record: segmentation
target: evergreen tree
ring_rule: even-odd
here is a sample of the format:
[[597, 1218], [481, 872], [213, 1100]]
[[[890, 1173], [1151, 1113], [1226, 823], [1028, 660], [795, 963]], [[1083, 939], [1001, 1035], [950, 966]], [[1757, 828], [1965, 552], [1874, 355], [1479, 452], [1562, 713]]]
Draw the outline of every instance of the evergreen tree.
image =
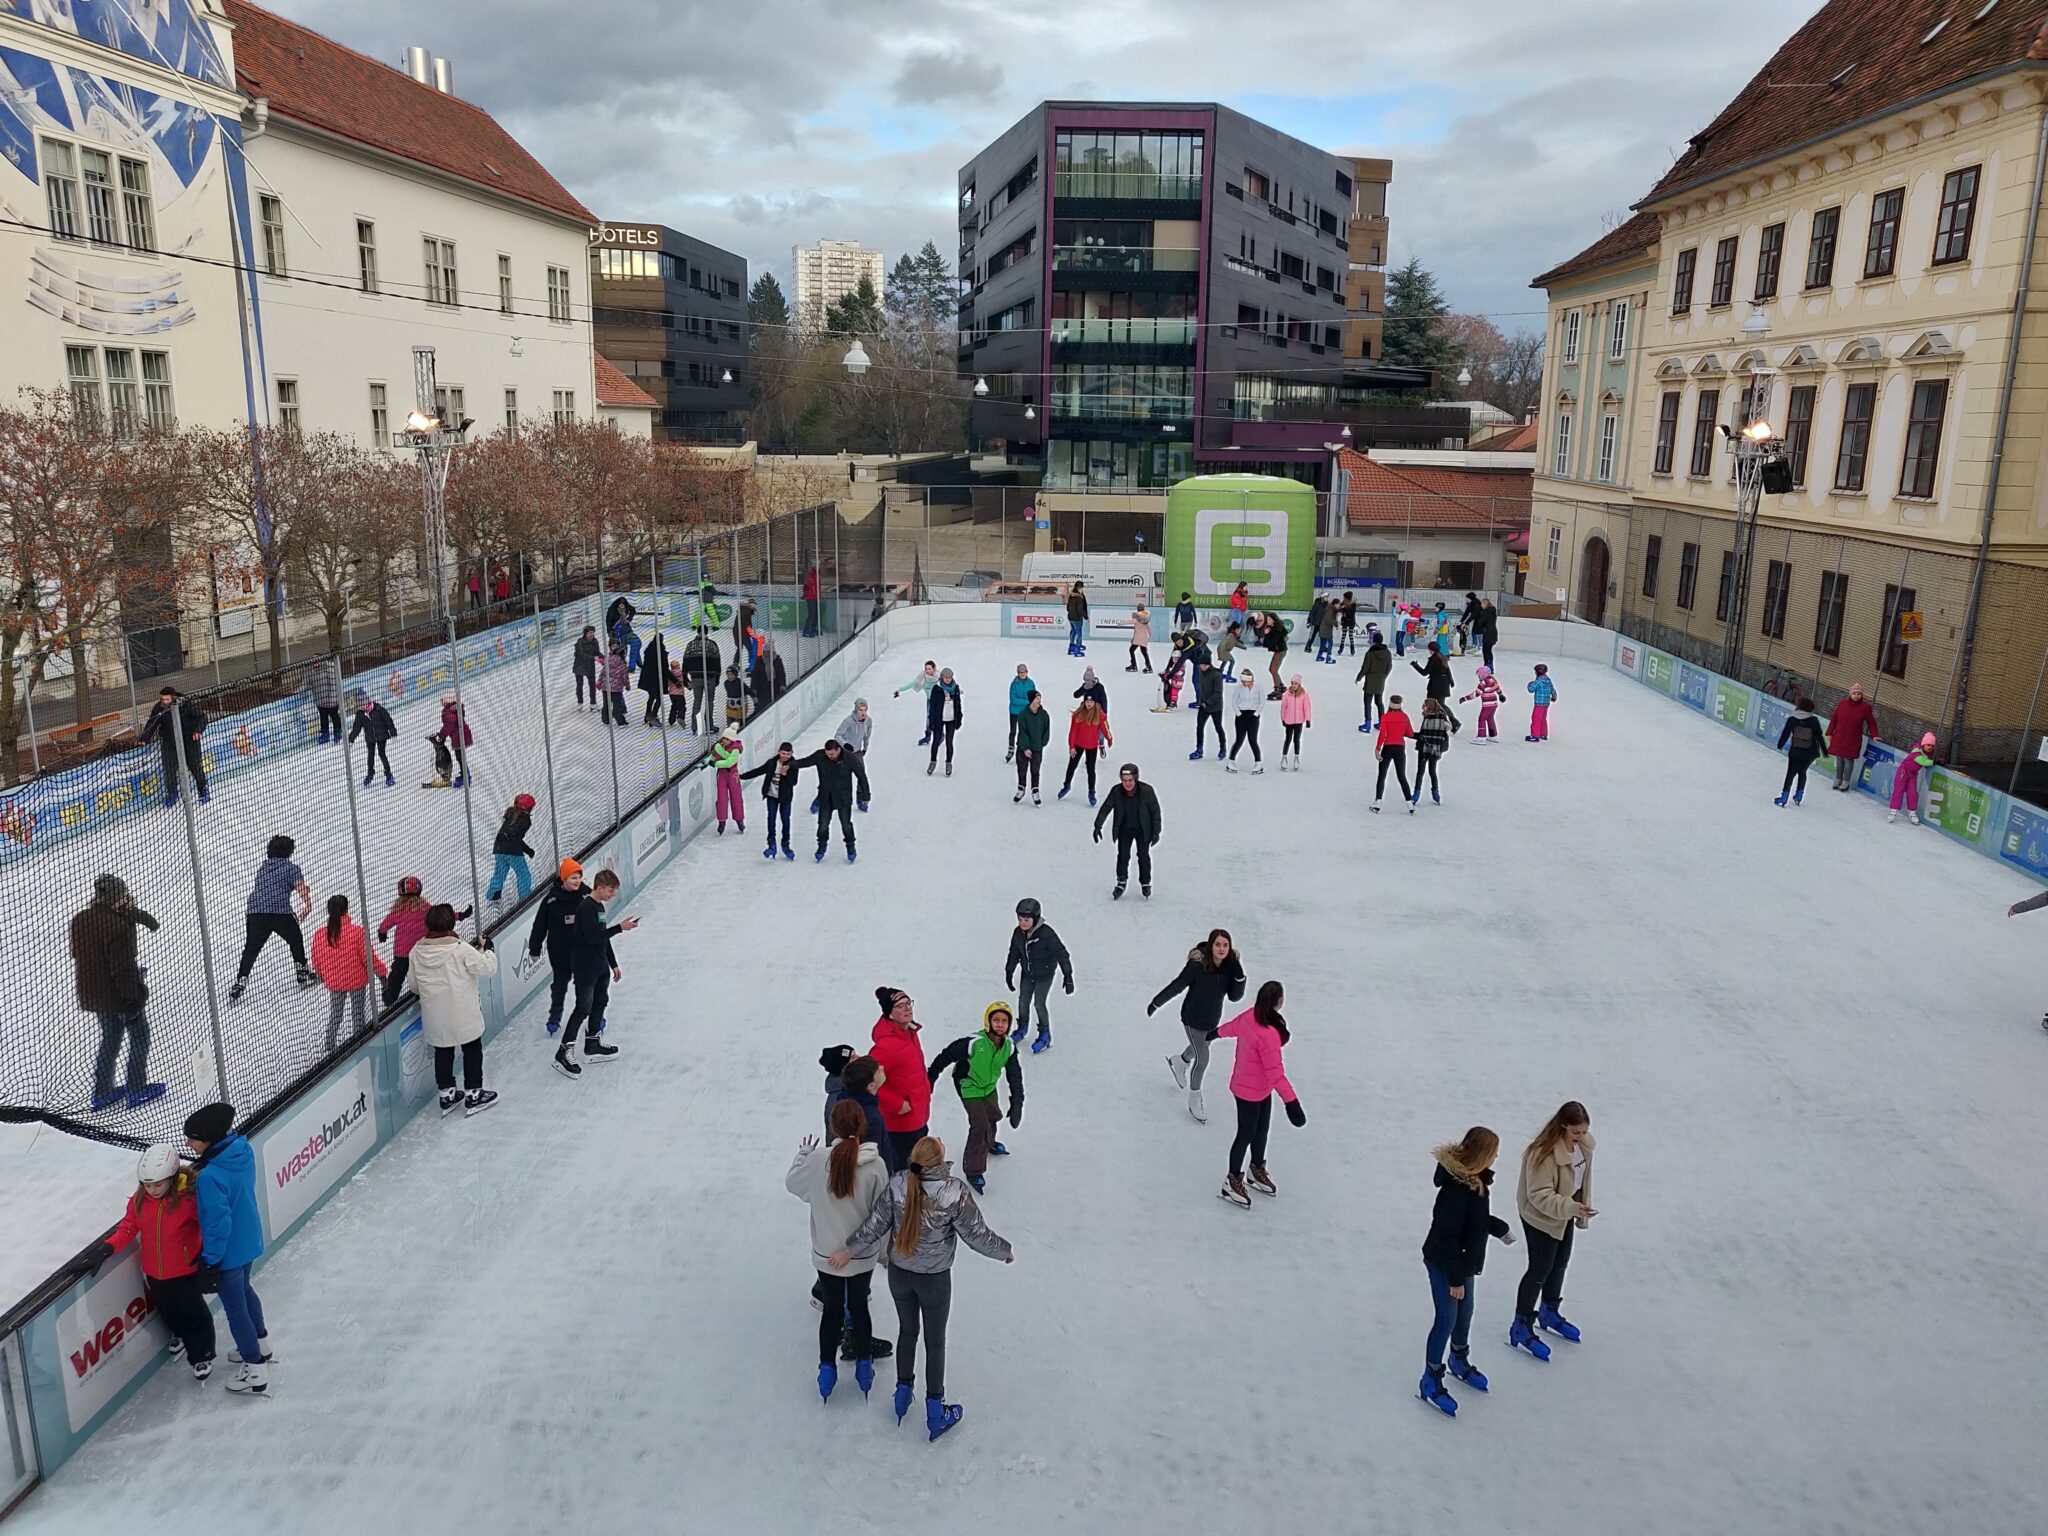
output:
[[825, 333], [831, 336], [870, 336], [879, 334], [883, 328], [882, 307], [871, 278], [863, 274], [856, 289], [835, 300], [825, 313]]
[[890, 271], [885, 287], [884, 305], [890, 319], [899, 324], [914, 324], [928, 328], [950, 326], [957, 309], [957, 293], [953, 271], [934, 243], [928, 240], [917, 254], [904, 253]]
[[750, 289], [748, 303], [748, 317], [753, 329], [753, 340], [758, 343], [764, 329], [787, 328], [790, 316], [786, 298], [775, 276], [769, 272], [763, 272], [755, 281]]
[[1452, 389], [1459, 362], [1457, 345], [1445, 323], [1450, 308], [1433, 275], [1414, 257], [1389, 275], [1386, 292], [1383, 361], [1394, 366], [1430, 369], [1438, 375], [1436, 394]]

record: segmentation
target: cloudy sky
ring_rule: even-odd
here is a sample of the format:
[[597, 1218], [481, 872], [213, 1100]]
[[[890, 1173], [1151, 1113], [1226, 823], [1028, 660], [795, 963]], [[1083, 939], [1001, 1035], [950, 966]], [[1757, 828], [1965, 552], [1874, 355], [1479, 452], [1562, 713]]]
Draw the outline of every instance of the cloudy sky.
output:
[[612, 0], [575, 8], [529, 0], [421, 8], [394, 0], [269, 0], [280, 11], [362, 51], [394, 62], [415, 42], [451, 59], [459, 93], [489, 109], [600, 217], [662, 221], [737, 251], [788, 281], [791, 245], [823, 236], [859, 239], [894, 255], [929, 238], [952, 256], [955, 171], [969, 156], [1041, 98], [1218, 100], [1328, 149], [1393, 157], [1393, 260], [1416, 255], [1437, 272], [1456, 308], [1493, 314], [1506, 331], [1534, 323], [1529, 276], [1590, 242], [1654, 182], [1683, 146], [1814, 10], [1821, 0], [1469, 0], [1454, 5], [1368, 0], [1248, 4], [1243, 0], [876, 0], [829, 6], [790, 0]]

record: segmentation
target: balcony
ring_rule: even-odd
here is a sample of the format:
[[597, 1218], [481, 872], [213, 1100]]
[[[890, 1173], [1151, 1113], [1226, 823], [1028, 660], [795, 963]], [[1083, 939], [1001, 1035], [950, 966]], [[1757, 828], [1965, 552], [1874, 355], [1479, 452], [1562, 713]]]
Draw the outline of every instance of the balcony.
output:
[[1054, 393], [1051, 399], [1051, 411], [1057, 421], [1157, 423], [1191, 421], [1193, 413], [1192, 396], [1153, 396], [1070, 393]]
[[1199, 270], [1200, 251], [1191, 249], [1115, 246], [1089, 244], [1078, 246], [1055, 246], [1052, 253], [1054, 270], [1090, 273], [1139, 273], [1160, 272], [1193, 273]]
[[1192, 319], [1156, 318], [1107, 318], [1103, 319], [1055, 319], [1050, 327], [1053, 345], [1106, 345], [1191, 346], [1196, 338], [1198, 323]]
[[1077, 169], [1055, 172], [1055, 197], [1062, 198], [1155, 202], [1200, 202], [1202, 193], [1201, 176], [1168, 175], [1150, 171], [1121, 171], [1109, 169]]

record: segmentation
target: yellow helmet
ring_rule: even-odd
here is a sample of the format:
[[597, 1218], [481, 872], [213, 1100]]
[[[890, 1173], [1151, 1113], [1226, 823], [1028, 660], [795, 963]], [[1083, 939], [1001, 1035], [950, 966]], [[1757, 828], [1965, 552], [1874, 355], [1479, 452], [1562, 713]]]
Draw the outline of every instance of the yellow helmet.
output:
[[984, 1011], [984, 1029], [986, 1029], [993, 1016], [999, 1012], [1011, 1019], [1014, 1025], [1014, 1011], [1010, 1002], [1006, 1000], [998, 1000], [989, 1004]]

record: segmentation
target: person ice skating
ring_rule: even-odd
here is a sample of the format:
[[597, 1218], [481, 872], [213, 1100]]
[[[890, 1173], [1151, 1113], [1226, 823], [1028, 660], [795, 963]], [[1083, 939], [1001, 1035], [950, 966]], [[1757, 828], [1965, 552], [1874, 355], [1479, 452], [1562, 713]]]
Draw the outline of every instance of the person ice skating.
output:
[[1220, 1026], [1224, 1003], [1242, 1000], [1246, 986], [1245, 972], [1228, 930], [1213, 928], [1205, 941], [1191, 949], [1178, 976], [1151, 999], [1146, 1010], [1149, 1017], [1176, 994], [1181, 995], [1180, 1019], [1188, 1042], [1182, 1052], [1166, 1059], [1177, 1086], [1188, 1090], [1188, 1113], [1198, 1122], [1207, 1122], [1202, 1087], [1210, 1054], [1210, 1043]]
[[1481, 648], [1483, 663], [1490, 668], [1494, 666], [1494, 650], [1498, 642], [1499, 615], [1491, 599], [1481, 599], [1475, 632]]
[[1548, 716], [1550, 707], [1558, 697], [1557, 685], [1549, 678], [1547, 665], [1539, 663], [1534, 666], [1535, 677], [1526, 687], [1532, 698], [1531, 730], [1526, 740], [1533, 742], [1548, 741]]
[[1813, 711], [1812, 699], [1802, 695], [1796, 701], [1795, 709], [1786, 719], [1777, 742], [1778, 749], [1787, 753], [1787, 765], [1781, 793], [1773, 802], [1780, 807], [1786, 806], [1788, 797], [1793, 805], [1802, 803], [1807, 773], [1812, 764], [1821, 754], [1825, 745], [1825, 727]]
[[1285, 690], [1280, 678], [1281, 667], [1288, 649], [1287, 627], [1278, 614], [1268, 613], [1265, 617], [1263, 625], [1258, 634], [1258, 639], [1267, 652], [1269, 660], [1269, 699], [1277, 700]]
[[1241, 747], [1249, 744], [1254, 765], [1252, 772], [1260, 775], [1263, 771], [1259, 734], [1264, 696], [1259, 681], [1250, 669], [1246, 669], [1232, 686], [1234, 697], [1234, 735], [1225, 765], [1227, 772], [1237, 773], [1236, 760]]
[[725, 670], [722, 686], [724, 720], [727, 725], [738, 725], [743, 723], [747, 716], [745, 684], [736, 665], [728, 665]]
[[1894, 770], [1887, 821], [1896, 822], [1901, 808], [1905, 809], [1912, 824], [1919, 825], [1920, 784], [1924, 775], [1928, 774], [1934, 765], [1933, 751], [1938, 741], [1934, 732], [1926, 732], [1917, 747], [1900, 759]]
[[493, 842], [494, 867], [486, 892], [486, 899], [494, 902], [501, 899], [508, 875], [515, 881], [519, 900], [524, 901], [531, 891], [532, 877], [528, 860], [536, 851], [524, 841], [532, 825], [532, 814], [538, 803], [533, 795], [522, 793], [515, 798], [504, 814]]
[[1480, 600], [1475, 592], [1468, 591], [1465, 595], [1465, 603], [1456, 623], [1457, 654], [1463, 656], [1471, 640], [1478, 632], [1481, 614]]
[[81, 1255], [78, 1271], [92, 1274], [132, 1242], [139, 1244], [139, 1260], [148, 1302], [174, 1338], [170, 1353], [184, 1358], [195, 1381], [208, 1381], [215, 1357], [216, 1333], [201, 1271], [202, 1242], [194, 1177], [184, 1169], [175, 1147], [158, 1145], [145, 1148], [138, 1161], [136, 1189], [131, 1193], [121, 1220], [109, 1234]]
[[1483, 663], [1476, 669], [1474, 691], [1460, 697], [1459, 702], [1465, 702], [1476, 698], [1481, 702], [1474, 739], [1480, 742], [1498, 742], [1497, 710], [1505, 697], [1504, 690], [1489, 665]]
[[138, 739], [142, 745], [156, 744], [160, 751], [165, 806], [175, 806], [178, 797], [180, 757], [201, 805], [211, 803], [201, 740], [208, 721], [200, 707], [172, 686], [163, 687]]
[[[463, 941], [456, 932], [457, 916], [453, 906], [441, 902], [427, 911], [424, 935], [411, 953], [412, 986], [419, 999], [423, 1034], [434, 1055], [435, 1079], [443, 1117], [462, 1105], [467, 1117], [481, 1113], [497, 1102], [497, 1092], [484, 1088], [483, 1069], [484, 1021], [477, 992], [478, 979], [497, 974], [498, 959], [487, 936], [475, 947]], [[462, 1060], [462, 1087], [456, 1087], [455, 1058], [459, 1049]]]
[[884, 1074], [877, 1091], [889, 1140], [891, 1166], [905, 1168], [911, 1148], [928, 1133], [930, 1094], [924, 1051], [911, 997], [900, 989], [885, 986], [875, 989], [881, 1015], [872, 1029], [870, 1054]]
[[691, 713], [689, 681], [683, 660], [679, 657], [668, 660], [664, 673], [662, 687], [668, 702], [666, 724], [689, 726]]
[[1517, 1205], [1527, 1246], [1527, 1268], [1519, 1286], [1509, 1343], [1541, 1360], [1549, 1359], [1549, 1347], [1537, 1334], [1539, 1328], [1575, 1343], [1581, 1340], [1581, 1331], [1561, 1315], [1562, 1289], [1576, 1230], [1586, 1228], [1597, 1212], [1590, 1203], [1594, 1142], [1589, 1132], [1589, 1113], [1579, 1101], [1566, 1101], [1523, 1151], [1518, 1182]]
[[959, 1239], [986, 1257], [1013, 1262], [1012, 1245], [988, 1228], [968, 1186], [952, 1176], [942, 1141], [926, 1135], [910, 1149], [906, 1170], [892, 1176], [880, 1200], [842, 1250], [830, 1257], [833, 1269], [843, 1269], [851, 1259], [876, 1256], [889, 1244], [889, 1287], [900, 1318], [896, 1354], [898, 1377], [893, 1402], [899, 1424], [908, 1412], [914, 1395], [917, 1345], [921, 1334], [925, 1344], [926, 1427], [933, 1442], [962, 1419], [963, 1408], [944, 1401], [945, 1345], [951, 1298], [950, 1272]]
[[1508, 1223], [1490, 1214], [1489, 1193], [1499, 1146], [1497, 1134], [1485, 1126], [1473, 1126], [1459, 1142], [1436, 1148], [1435, 1197], [1431, 1223], [1422, 1251], [1434, 1303], [1434, 1320], [1427, 1339], [1425, 1368], [1417, 1396], [1449, 1417], [1459, 1406], [1445, 1386], [1445, 1349], [1448, 1344], [1450, 1373], [1477, 1392], [1488, 1390], [1487, 1378], [1469, 1361], [1469, 1337], [1477, 1278], [1483, 1267], [1489, 1235], [1511, 1246], [1515, 1240]]
[[743, 759], [743, 744], [729, 727], [720, 736], [711, 749], [711, 760], [715, 775], [715, 810], [718, 835], [723, 836], [728, 818], [732, 820], [740, 833], [744, 833], [744, 795], [740, 778], [740, 764]]
[[1008, 688], [1009, 727], [1005, 761], [1010, 762], [1014, 756], [1018, 722], [1028, 706], [1029, 697], [1037, 691], [1035, 682], [1030, 676], [1027, 664], [1018, 664], [1015, 675], [1011, 681]]
[[777, 824], [780, 823], [780, 849], [785, 860], [793, 860], [790, 826], [792, 805], [798, 773], [798, 766], [791, 742], [783, 741], [778, 746], [775, 756], [757, 767], [740, 774], [741, 781], [761, 777], [767, 835], [763, 858], [774, 859], [777, 849]]
[[1109, 698], [1105, 687], [1091, 665], [1084, 668], [1082, 683], [1074, 690], [1073, 697], [1078, 700], [1093, 700], [1107, 717], [1109, 710]]
[[331, 1053], [339, 1044], [344, 1011], [352, 1011], [353, 1029], [350, 1038], [363, 1033], [369, 1020], [372, 976], [385, 977], [388, 968], [369, 943], [362, 927], [349, 916], [349, 897], [338, 892], [328, 899], [325, 921], [313, 936], [310, 953], [311, 965], [330, 995], [325, 1049]]
[[[900, 698], [905, 691], [914, 691], [919, 695], [920, 717], [928, 715], [928, 696], [939, 679], [936, 661], [926, 660], [920, 674], [892, 692], [892, 698]], [[931, 728], [927, 717], [925, 726], [918, 745], [925, 746], [930, 738]]]
[[1847, 793], [1855, 787], [1863, 763], [1865, 739], [1874, 744], [1880, 740], [1874, 709], [1860, 683], [1854, 683], [1834, 708], [1827, 723], [1827, 750], [1835, 765], [1833, 789]]
[[840, 1100], [829, 1114], [830, 1149], [821, 1147], [816, 1137], [805, 1136], [785, 1177], [785, 1188], [809, 1205], [814, 1294], [820, 1304], [818, 1391], [827, 1402], [838, 1380], [838, 1361], [843, 1347], [854, 1359], [856, 1382], [864, 1398], [872, 1388], [874, 1354], [869, 1291], [876, 1259], [851, 1259], [836, 1269], [830, 1259], [843, 1250], [878, 1202], [889, 1177], [878, 1148], [864, 1141], [862, 1110], [852, 1100]]
[[717, 723], [717, 707], [721, 675], [721, 654], [717, 643], [709, 634], [699, 631], [686, 643], [682, 654], [683, 668], [692, 690], [691, 703], [685, 715], [696, 732], [706, 733], [713, 731]]
[[864, 805], [871, 795], [863, 764], [836, 739], [827, 739], [822, 748], [795, 762], [796, 769], [814, 769], [818, 790], [813, 803], [817, 808], [817, 842], [815, 861], [822, 862], [828, 848], [832, 817], [837, 816], [848, 864], [856, 861], [857, 854], [852, 815], [856, 800]]
[[1170, 642], [1170, 654], [1157, 674], [1161, 690], [1161, 702], [1152, 708], [1153, 713], [1170, 713], [1177, 705], [1187, 665], [1188, 647], [1187, 636], [1175, 635]]
[[1173, 624], [1176, 631], [1184, 632], [1194, 629], [1198, 622], [1197, 611], [1190, 592], [1184, 591], [1175, 607], [1173, 615]]
[[1015, 758], [1018, 784], [1012, 803], [1022, 802], [1028, 784], [1034, 805], [1040, 804], [1039, 786], [1043, 759], [1051, 736], [1051, 718], [1038, 691], [1034, 690], [1028, 695], [1025, 712], [1016, 721]]
[[1236, 1133], [1230, 1151], [1229, 1173], [1219, 1196], [1248, 1210], [1252, 1202], [1244, 1180], [1245, 1158], [1249, 1151], [1251, 1188], [1272, 1197], [1278, 1190], [1267, 1169], [1266, 1156], [1274, 1093], [1282, 1099], [1289, 1122], [1297, 1128], [1305, 1125], [1305, 1112], [1284, 1070], [1283, 1051], [1291, 1036], [1283, 1014], [1284, 992], [1281, 982], [1268, 979], [1258, 990], [1253, 1007], [1216, 1028], [1215, 1037], [1237, 1041], [1229, 1083], [1236, 1108]]
[[1433, 804], [1441, 805], [1438, 775], [1440, 761], [1447, 752], [1451, 740], [1450, 718], [1444, 705], [1436, 699], [1425, 700], [1421, 719], [1415, 732], [1417, 767], [1417, 774], [1413, 793], [1410, 798], [1411, 814], [1419, 801], [1426, 777]]
[[[946, 776], [952, 776], [955, 737], [962, 722], [962, 692], [949, 666], [941, 670], [926, 697], [926, 739], [930, 748], [927, 777], [936, 770], [943, 746]], [[1011, 753], [1006, 753], [1006, 762], [1014, 751], [1017, 718], [1013, 712], [1010, 721]]]
[[1085, 656], [1084, 643], [1089, 615], [1089, 608], [1082, 581], [1076, 580], [1072, 585], [1066, 599], [1066, 610], [1070, 631], [1069, 656]]
[[1429, 631], [1431, 643], [1439, 654], [1448, 657], [1453, 637], [1454, 621], [1444, 602], [1440, 600], [1435, 603], [1429, 622]]
[[1232, 622], [1218, 639], [1214, 652], [1214, 662], [1219, 669], [1223, 680], [1227, 682], [1234, 681], [1237, 664], [1237, 654], [1248, 642], [1238, 623]]
[[610, 642], [603, 664], [602, 680], [604, 692], [601, 724], [622, 726], [626, 723], [625, 694], [631, 680], [628, 652], [624, 638], [614, 637]]
[[996, 1001], [986, 1007], [981, 1031], [955, 1040], [927, 1064], [927, 1079], [935, 1085], [940, 1073], [950, 1068], [969, 1125], [962, 1163], [964, 1175], [978, 1194], [985, 1192], [988, 1156], [1008, 1154], [1008, 1149], [996, 1138], [1004, 1114], [996, 1099], [998, 1084], [1006, 1078], [1009, 1092], [1008, 1123], [1013, 1131], [1021, 1126], [1024, 1103], [1024, 1085], [1017, 1039], [1011, 1038], [1012, 1012], [1007, 1001]]
[[657, 631], [643, 646], [640, 665], [637, 670], [637, 682], [644, 695], [643, 723], [648, 726], [659, 726], [662, 719], [662, 709], [669, 678], [669, 657], [664, 637]]
[[239, 1367], [227, 1390], [261, 1396], [267, 1393], [268, 1332], [261, 1301], [250, 1282], [250, 1268], [265, 1249], [257, 1203], [255, 1156], [248, 1140], [233, 1129], [234, 1107], [218, 1101], [193, 1111], [182, 1126], [187, 1146], [197, 1157], [192, 1172], [201, 1242], [200, 1267], [203, 1288], [217, 1290], [233, 1343], [228, 1362]]
[[1150, 674], [1153, 670], [1149, 653], [1149, 646], [1151, 635], [1151, 620], [1149, 611], [1141, 601], [1133, 616], [1129, 649], [1130, 662], [1125, 671], [1134, 672], [1139, 671], [1138, 662], [1142, 657], [1144, 673]]
[[1281, 701], [1281, 718], [1283, 729], [1283, 747], [1280, 765], [1281, 771], [1299, 771], [1301, 747], [1304, 731], [1312, 726], [1312, 699], [1305, 687], [1301, 675], [1292, 676]]
[[575, 918], [584, 898], [582, 866], [575, 858], [564, 858], [559, 863], [556, 883], [544, 894], [537, 906], [526, 948], [529, 959], [538, 960], [545, 951], [551, 970], [550, 1008], [545, 1024], [545, 1033], [551, 1037], [558, 1033], [574, 971], [572, 942], [575, 931]]
[[1021, 1049], [1031, 1030], [1032, 1013], [1036, 1011], [1038, 1038], [1030, 1047], [1035, 1054], [1046, 1049], [1053, 1043], [1046, 1004], [1056, 975], [1063, 978], [1065, 994], [1072, 996], [1075, 986], [1070, 954], [1057, 932], [1044, 922], [1038, 899], [1026, 896], [1017, 903], [1015, 928], [1011, 932], [1004, 974], [1006, 987], [1019, 990], [1019, 1003], [1016, 1018], [1016, 1043]]
[[1238, 627], [1241, 633], [1249, 633], [1249, 589], [1247, 583], [1240, 581], [1233, 589], [1227, 601], [1227, 605], [1230, 613], [1230, 623]]
[[1131, 852], [1136, 849], [1142, 896], [1151, 896], [1152, 870], [1151, 851], [1162, 831], [1161, 807], [1151, 786], [1140, 781], [1137, 765], [1128, 762], [1119, 769], [1119, 784], [1107, 793], [1094, 821], [1093, 840], [1101, 843], [1104, 822], [1109, 820], [1117, 851], [1116, 883], [1111, 898], [1119, 899], [1127, 887]]
[[[833, 734], [860, 772], [862, 785], [857, 804], [859, 811], [866, 812], [869, 808], [869, 794], [866, 787], [865, 768], [866, 753], [871, 740], [873, 724], [866, 699], [856, 698], [852, 710], [840, 721]], [[818, 807], [814, 800], [811, 809], [814, 814]]]
[[1084, 698], [1072, 713], [1069, 728], [1069, 760], [1058, 798], [1064, 799], [1072, 787], [1076, 768], [1085, 761], [1088, 802], [1091, 807], [1097, 805], [1096, 763], [1101, 751], [1114, 745], [1107, 720], [1100, 706], [1091, 698]]
[[1338, 616], [1338, 604], [1334, 601], [1324, 601], [1321, 611], [1311, 622], [1310, 629], [1316, 644], [1315, 661], [1334, 664], [1333, 650]]
[[[150, 1028], [147, 1012], [149, 993], [138, 962], [137, 929], [159, 931], [159, 921], [136, 904], [126, 882], [111, 873], [95, 877], [91, 902], [71, 918], [69, 940], [79, 1007], [95, 1016], [101, 1030], [95, 1063], [91, 1109], [94, 1114], [118, 1105], [132, 1109], [154, 1101], [166, 1092], [166, 1084], [147, 1080]], [[128, 1049], [123, 1088], [114, 1084], [123, 1041]]]
[[395, 786], [395, 778], [388, 755], [388, 744], [397, 734], [396, 724], [384, 705], [365, 694], [358, 698], [355, 714], [349, 726], [348, 741], [353, 742], [360, 737], [364, 740], [365, 766], [362, 787], [371, 787], [380, 761], [386, 788]]
[[594, 625], [586, 625], [574, 646], [572, 664], [579, 710], [602, 702], [598, 676], [600, 659], [603, 651]]
[[638, 613], [637, 607], [621, 594], [608, 606], [605, 627], [606, 639], [618, 641], [626, 650], [628, 668], [634, 672], [638, 672], [641, 644], [633, 623]]
[[304, 691], [317, 710], [319, 722], [319, 735], [315, 745], [342, 742], [343, 730], [340, 706], [341, 698], [341, 678], [338, 658], [330, 655], [316, 659], [308, 666], [305, 675]]
[[1358, 729], [1363, 733], [1369, 733], [1376, 729], [1378, 720], [1385, 714], [1385, 691], [1391, 675], [1394, 657], [1377, 629], [1369, 627], [1367, 644], [1355, 681], [1363, 690], [1365, 719]]
[[310, 914], [313, 896], [300, 868], [292, 859], [296, 844], [290, 836], [278, 835], [269, 839], [265, 858], [254, 878], [245, 908], [245, 938], [236, 978], [227, 996], [230, 1003], [240, 1002], [255, 962], [272, 935], [282, 937], [292, 957], [297, 984], [302, 988], [312, 986], [317, 979], [309, 966], [300, 925]]
[[623, 977], [610, 940], [637, 927], [639, 919], [630, 917], [617, 924], [606, 924], [603, 908], [620, 890], [619, 876], [608, 868], [594, 875], [589, 891], [570, 916], [569, 947], [574, 1001], [553, 1059], [556, 1068], [573, 1079], [581, 1076], [582, 1067], [573, 1056], [579, 1032], [587, 1020], [590, 1027], [582, 1042], [585, 1062], [604, 1062], [617, 1058], [618, 1048], [600, 1038], [611, 983]]
[[1460, 721], [1450, 709], [1449, 702], [1455, 688], [1455, 681], [1445, 653], [1448, 641], [1431, 641], [1425, 664], [1410, 663], [1412, 669], [1424, 677], [1426, 699], [1441, 704], [1454, 732], [1460, 728]]
[[894, 1150], [889, 1140], [878, 1095], [886, 1088], [886, 1071], [871, 1055], [853, 1055], [838, 1066], [837, 1075], [828, 1079], [828, 1091], [824, 1111], [827, 1130], [835, 1108], [841, 1103], [853, 1103], [865, 1117], [861, 1138], [876, 1145], [888, 1171], [896, 1171], [889, 1161]]
[[787, 690], [787, 678], [785, 666], [779, 653], [764, 635], [759, 641], [749, 673], [748, 688], [755, 701], [756, 710], [764, 709], [779, 700]]
[[1213, 726], [1218, 758], [1224, 758], [1227, 746], [1223, 725], [1223, 696], [1225, 684], [1222, 673], [1213, 663], [1200, 663], [1197, 668], [1194, 683], [1197, 720], [1197, 737], [1195, 749], [1188, 758], [1198, 761], [1203, 758], [1207, 731]]
[[441, 696], [440, 726], [436, 738], [451, 750], [455, 758], [456, 772], [452, 787], [463, 788], [468, 778], [467, 751], [474, 743], [474, 736], [466, 717], [466, 711], [452, 692]]
[[1338, 603], [1339, 654], [1352, 654], [1356, 653], [1357, 607], [1355, 594], [1347, 589], [1342, 595]]
[[1375, 745], [1375, 756], [1378, 768], [1372, 812], [1378, 814], [1390, 769], [1395, 774], [1404, 801], [1412, 803], [1414, 796], [1406, 774], [1406, 742], [1416, 734], [1413, 724], [1403, 708], [1401, 695], [1393, 695], [1388, 702], [1389, 706], [1380, 718]]

